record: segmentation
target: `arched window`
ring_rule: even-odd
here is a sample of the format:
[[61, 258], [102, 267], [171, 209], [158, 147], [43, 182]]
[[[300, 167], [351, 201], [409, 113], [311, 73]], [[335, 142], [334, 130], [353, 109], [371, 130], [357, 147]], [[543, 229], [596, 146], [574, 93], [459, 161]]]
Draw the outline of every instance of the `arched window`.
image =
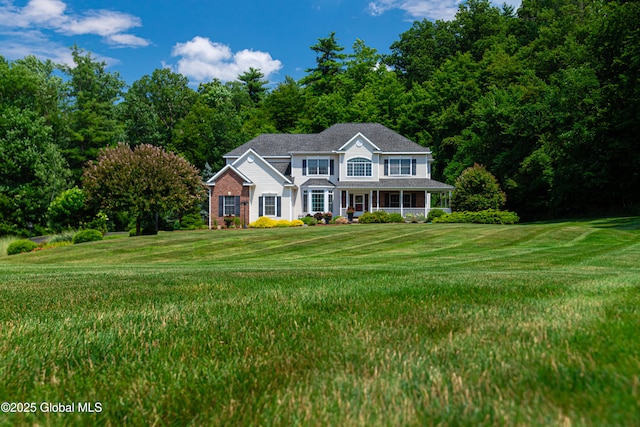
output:
[[372, 162], [365, 158], [354, 158], [347, 161], [347, 177], [368, 177], [372, 176]]

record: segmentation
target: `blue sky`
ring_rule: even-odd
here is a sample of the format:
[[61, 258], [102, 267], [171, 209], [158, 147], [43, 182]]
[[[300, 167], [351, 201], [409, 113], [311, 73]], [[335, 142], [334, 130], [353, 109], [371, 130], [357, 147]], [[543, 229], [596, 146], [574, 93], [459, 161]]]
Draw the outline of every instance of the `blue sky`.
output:
[[[0, 0], [0, 55], [11, 60], [31, 55], [61, 63], [71, 63], [70, 46], [75, 44], [107, 63], [110, 71], [116, 71], [130, 84], [157, 68], [168, 67], [187, 76], [193, 84], [218, 78], [224, 81], [231, 81], [250, 67], [260, 68], [271, 82], [282, 81], [287, 74], [297, 79], [305, 75], [304, 70], [314, 66], [315, 56], [309, 47], [334, 30], [338, 41], [349, 50], [357, 37], [382, 53], [388, 53], [390, 45], [417, 20], [453, 19], [460, 0], [247, 0], [243, 1], [149, 0]], [[521, 0], [505, 0], [507, 4], [518, 7]]]

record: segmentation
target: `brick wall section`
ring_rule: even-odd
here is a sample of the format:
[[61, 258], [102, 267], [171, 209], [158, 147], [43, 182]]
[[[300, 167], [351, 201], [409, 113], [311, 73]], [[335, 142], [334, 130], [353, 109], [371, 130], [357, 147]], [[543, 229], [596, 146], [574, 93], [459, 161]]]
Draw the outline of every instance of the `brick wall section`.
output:
[[[232, 170], [229, 170], [219, 177], [212, 188], [210, 203], [210, 213], [212, 217], [212, 227], [214, 218], [218, 225], [224, 225], [223, 217], [219, 217], [219, 196], [241, 196], [240, 200], [241, 204], [240, 209], [240, 216], [244, 225], [245, 221], [244, 214], [249, 214], [250, 208], [249, 206], [243, 207], [242, 202], [249, 202], [250, 192], [249, 193], [250, 188], [243, 185], [244, 180]], [[247, 218], [247, 225], [249, 221], [249, 218]]]

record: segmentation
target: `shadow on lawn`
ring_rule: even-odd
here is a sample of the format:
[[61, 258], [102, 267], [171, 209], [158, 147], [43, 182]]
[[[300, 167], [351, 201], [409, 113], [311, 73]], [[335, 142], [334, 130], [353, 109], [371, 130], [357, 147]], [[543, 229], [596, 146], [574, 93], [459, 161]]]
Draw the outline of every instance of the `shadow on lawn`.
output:
[[610, 218], [592, 221], [592, 225], [597, 228], [610, 228], [629, 231], [634, 230], [640, 230], [640, 217], [624, 217], [620, 218]]

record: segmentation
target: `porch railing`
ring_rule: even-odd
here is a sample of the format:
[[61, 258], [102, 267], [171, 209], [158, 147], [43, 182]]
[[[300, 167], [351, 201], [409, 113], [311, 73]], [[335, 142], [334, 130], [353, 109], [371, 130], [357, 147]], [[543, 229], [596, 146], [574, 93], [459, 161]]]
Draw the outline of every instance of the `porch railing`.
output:
[[[447, 208], [433, 207], [429, 209], [421, 208], [395, 208], [381, 207], [379, 208], [373, 208], [373, 212], [374, 211], [382, 210], [388, 213], [398, 213], [404, 216], [409, 214], [416, 215], [424, 215], [428, 214], [429, 210], [441, 210], [447, 213], [451, 213], [451, 209]], [[340, 216], [347, 217], [346, 208], [345, 207], [340, 210]], [[358, 216], [358, 213], [355, 215]]]

